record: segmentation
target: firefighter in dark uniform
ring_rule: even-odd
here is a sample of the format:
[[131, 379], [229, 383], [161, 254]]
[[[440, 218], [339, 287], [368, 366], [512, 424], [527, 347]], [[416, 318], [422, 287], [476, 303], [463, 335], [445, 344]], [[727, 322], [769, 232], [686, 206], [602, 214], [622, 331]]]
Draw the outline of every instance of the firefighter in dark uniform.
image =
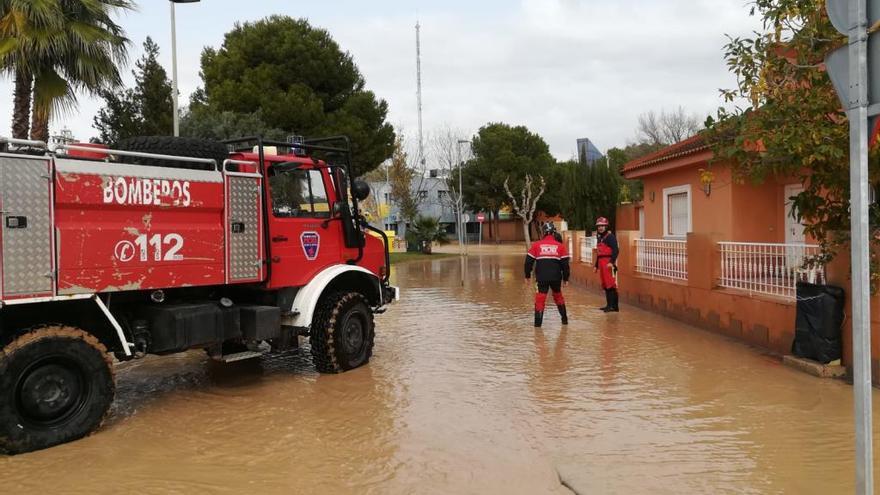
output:
[[606, 305], [600, 309], [606, 312], [619, 312], [619, 302], [617, 280], [617, 260], [619, 253], [619, 247], [616, 238], [610, 230], [608, 220], [603, 217], [599, 217], [596, 222], [597, 230], [597, 253], [595, 266], [595, 271], [599, 273], [602, 287], [606, 295]]
[[547, 222], [542, 227], [543, 238], [533, 243], [526, 256], [524, 269], [527, 282], [531, 279], [531, 275], [534, 268], [537, 290], [535, 297], [534, 322], [534, 327], [541, 327], [548, 292], [552, 290], [554, 301], [560, 313], [563, 326], [568, 324], [567, 310], [561, 288], [563, 284], [567, 285], [570, 275], [570, 257], [565, 246], [555, 238], [556, 230], [552, 222]]

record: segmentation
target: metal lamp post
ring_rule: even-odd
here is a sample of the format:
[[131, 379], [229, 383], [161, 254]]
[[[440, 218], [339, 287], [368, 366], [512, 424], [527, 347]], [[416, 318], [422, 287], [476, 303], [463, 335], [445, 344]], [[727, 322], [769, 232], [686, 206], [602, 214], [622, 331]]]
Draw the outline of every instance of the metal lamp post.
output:
[[460, 252], [467, 242], [466, 237], [465, 225], [463, 223], [463, 209], [462, 168], [463, 163], [461, 151], [461, 144], [470, 144], [470, 140], [463, 140], [459, 139], [457, 142], [457, 146], [459, 162], [459, 186], [457, 206], [458, 214], [458, 229], [460, 232]]
[[173, 114], [173, 136], [179, 136], [178, 84], [177, 67], [176, 38], [176, 31], [175, 8], [175, 3], [196, 3], [201, 0], [170, 0], [171, 18], [172, 59], [172, 92]]

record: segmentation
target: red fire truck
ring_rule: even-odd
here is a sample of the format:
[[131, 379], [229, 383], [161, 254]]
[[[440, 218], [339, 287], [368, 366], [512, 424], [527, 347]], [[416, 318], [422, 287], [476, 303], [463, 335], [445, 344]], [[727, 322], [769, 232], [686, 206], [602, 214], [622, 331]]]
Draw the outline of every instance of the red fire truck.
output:
[[383, 232], [366, 224], [357, 205], [369, 195], [367, 184], [350, 178], [351, 148], [345, 137], [275, 143], [256, 137], [220, 143], [185, 138], [145, 137], [121, 141], [114, 150], [87, 144], [62, 145], [50, 151], [43, 143], [0, 138], [0, 451], [14, 454], [39, 449], [80, 438], [98, 428], [114, 396], [113, 362], [203, 348], [212, 359], [229, 362], [295, 349], [307, 337], [316, 369], [325, 373], [343, 372], [368, 363], [374, 345], [374, 316], [400, 295], [389, 283], [389, 248]]

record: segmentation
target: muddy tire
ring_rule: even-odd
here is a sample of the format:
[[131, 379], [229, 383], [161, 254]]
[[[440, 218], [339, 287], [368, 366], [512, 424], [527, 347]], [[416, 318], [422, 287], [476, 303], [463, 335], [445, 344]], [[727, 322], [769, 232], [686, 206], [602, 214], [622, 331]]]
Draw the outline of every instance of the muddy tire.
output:
[[15, 454], [34, 451], [85, 437], [100, 426], [111, 405], [115, 391], [111, 358], [106, 349], [95, 337], [77, 328], [62, 326], [49, 326], [34, 329], [15, 338], [0, 351], [0, 453]]
[[310, 334], [311, 354], [317, 370], [322, 373], [339, 373], [359, 367], [367, 363], [371, 357], [374, 343], [374, 323], [373, 314], [364, 296], [356, 292], [337, 292], [327, 296], [318, 304], [313, 320]]
[[[225, 144], [214, 141], [194, 138], [161, 136], [143, 136], [124, 139], [117, 143], [116, 148], [123, 151], [132, 151], [186, 157], [214, 159], [217, 163], [217, 167], [222, 166], [223, 161], [228, 158], [228, 150]], [[183, 162], [179, 161], [150, 158], [132, 157], [120, 157], [122, 161], [130, 164], [203, 170], [214, 170], [213, 166], [208, 164]]]

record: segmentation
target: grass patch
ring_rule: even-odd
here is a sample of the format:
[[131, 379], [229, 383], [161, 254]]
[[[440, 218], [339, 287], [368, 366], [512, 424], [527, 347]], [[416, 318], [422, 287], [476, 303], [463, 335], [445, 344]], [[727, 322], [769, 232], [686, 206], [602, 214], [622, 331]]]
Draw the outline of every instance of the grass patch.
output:
[[439, 253], [429, 254], [400, 252], [390, 253], [390, 257], [392, 265], [398, 263], [416, 261], [435, 260], [459, 256], [457, 254], [445, 253]]

